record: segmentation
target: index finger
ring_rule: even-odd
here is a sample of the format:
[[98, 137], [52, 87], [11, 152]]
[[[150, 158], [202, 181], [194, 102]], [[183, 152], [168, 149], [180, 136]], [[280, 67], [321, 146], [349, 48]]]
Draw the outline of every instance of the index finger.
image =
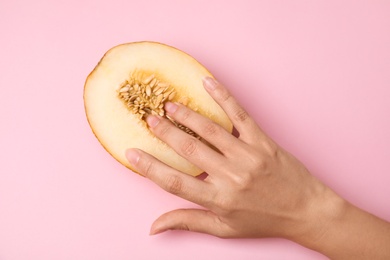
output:
[[206, 207], [211, 207], [213, 195], [212, 192], [214, 191], [212, 183], [205, 182], [196, 178], [176, 170], [165, 164], [154, 157], [153, 156], [138, 149], [130, 149], [126, 151], [126, 157], [134, 169], [139, 173], [152, 181], [168, 192], [199, 205]]

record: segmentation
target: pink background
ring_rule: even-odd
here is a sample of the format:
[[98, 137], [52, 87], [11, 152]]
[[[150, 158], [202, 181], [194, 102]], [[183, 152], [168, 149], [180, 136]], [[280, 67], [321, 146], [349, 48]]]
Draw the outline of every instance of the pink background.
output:
[[129, 0], [91, 1], [34, 1], [0, 0], [0, 260], [23, 259], [303, 259], [327, 259], [321, 255], [283, 239], [241, 240], [224, 240], [201, 234], [170, 232], [154, 237], [148, 236], [150, 223], [163, 212], [192, 204], [166, 193], [150, 182], [125, 169], [107, 154], [92, 134], [85, 117], [82, 97], [85, 78], [105, 52], [112, 46], [126, 42], [145, 40], [160, 41], [186, 51], [210, 69], [215, 76], [229, 88], [263, 128], [279, 143], [300, 158], [317, 177], [353, 203], [390, 221], [390, 152], [390, 1], [133, 1]]

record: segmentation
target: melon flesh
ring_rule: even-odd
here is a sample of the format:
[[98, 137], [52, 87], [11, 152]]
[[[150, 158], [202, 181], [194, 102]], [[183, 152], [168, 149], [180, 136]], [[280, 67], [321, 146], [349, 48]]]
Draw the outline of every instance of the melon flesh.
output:
[[151, 42], [139, 42], [119, 45], [111, 49], [107, 52], [87, 78], [84, 89], [84, 99], [86, 114], [90, 125], [95, 135], [106, 150], [118, 161], [134, 171], [125, 157], [125, 151], [129, 148], [138, 148], [154, 156], [168, 165], [178, 170], [194, 176], [199, 175], [203, 171], [179, 155], [167, 145], [152, 134], [145, 122], [128, 109], [123, 100], [118, 97], [118, 90], [123, 82], [128, 79], [130, 74], [153, 75], [158, 79], [169, 84], [177, 92], [174, 101], [179, 101], [184, 97], [188, 99], [187, 106], [216, 122], [230, 132], [232, 131], [232, 125], [226, 114], [204, 89], [202, 79], [207, 76], [213, 77], [202, 65], [189, 55], [172, 47], [163, 44]]

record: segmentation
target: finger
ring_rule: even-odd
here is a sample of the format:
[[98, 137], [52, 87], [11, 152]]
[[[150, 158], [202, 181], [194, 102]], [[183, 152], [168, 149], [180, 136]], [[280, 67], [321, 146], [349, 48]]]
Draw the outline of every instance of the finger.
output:
[[224, 87], [214, 79], [210, 77], [206, 77], [203, 82], [205, 88], [215, 101], [219, 104], [229, 117], [233, 124], [240, 134], [240, 139], [246, 142], [253, 141], [252, 138], [257, 135], [252, 134], [257, 132], [265, 136], [265, 133], [263, 133], [256, 123], [248, 114], [238, 103], [225, 87]]
[[221, 221], [217, 215], [210, 211], [197, 209], [179, 209], [166, 213], [161, 216], [152, 224], [150, 232], [151, 235], [159, 234], [168, 230], [184, 230], [188, 231], [204, 233], [220, 237], [226, 237], [230, 236], [229, 227]]
[[172, 168], [158, 160], [154, 157], [138, 149], [130, 149], [126, 151], [126, 157], [134, 169], [139, 173], [154, 182], [166, 191], [185, 199], [206, 207], [211, 205], [213, 196], [212, 191], [214, 190], [211, 184], [200, 180], [191, 176], [180, 172]]
[[175, 126], [167, 119], [160, 117], [150, 115], [152, 116], [148, 116], [146, 120], [149, 126], [151, 131], [160, 139], [166, 143], [176, 151], [180, 155], [198, 167], [202, 169], [207, 172], [215, 172], [216, 169], [221, 169], [222, 165], [226, 165], [225, 158], [219, 153], [200, 141], [196, 138], [186, 133]]
[[189, 128], [195, 132], [203, 138], [208, 142], [217, 148], [221, 153], [225, 154], [233, 148], [235, 143], [237, 142], [237, 138], [236, 138], [222, 127], [216, 123], [209, 119], [195, 112], [184, 105], [168, 102], [165, 105], [165, 109], [170, 117], [171, 117], [177, 122]]

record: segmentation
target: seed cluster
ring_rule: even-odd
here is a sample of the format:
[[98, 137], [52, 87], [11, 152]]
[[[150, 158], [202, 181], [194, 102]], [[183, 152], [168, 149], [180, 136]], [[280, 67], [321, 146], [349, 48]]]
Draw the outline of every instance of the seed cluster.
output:
[[165, 114], [164, 107], [164, 103], [169, 100], [170, 101], [174, 98], [176, 93], [168, 84], [160, 82], [153, 76], [155, 75], [151, 75], [141, 80], [132, 77], [121, 84], [119, 91], [119, 96], [123, 99], [130, 110], [135, 114], [136, 114], [142, 119], [146, 118], [146, 116], [150, 114], [164, 116]]
[[[170, 117], [165, 114], [164, 105], [167, 101], [173, 101], [176, 95], [176, 92], [169, 84], [159, 81], [153, 74], [142, 78], [138, 76], [130, 76], [129, 79], [122, 83], [118, 91], [118, 95], [125, 103], [129, 110], [143, 120], [149, 115], [158, 115], [169, 119], [176, 127], [195, 137], [200, 138], [197, 134], [187, 127], [176, 122]], [[184, 97], [178, 101], [186, 106], [188, 103], [188, 98]]]

